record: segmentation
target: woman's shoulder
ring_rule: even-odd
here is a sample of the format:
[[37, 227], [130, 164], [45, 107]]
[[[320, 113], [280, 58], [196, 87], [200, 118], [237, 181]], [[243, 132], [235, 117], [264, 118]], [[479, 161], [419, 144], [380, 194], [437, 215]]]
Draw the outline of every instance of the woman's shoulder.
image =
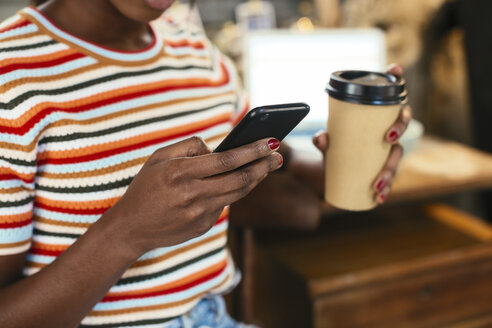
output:
[[178, 7], [173, 7], [156, 20], [152, 22], [152, 26], [161, 36], [164, 40], [165, 49], [168, 54], [191, 55], [208, 55], [217, 50], [213, 44], [208, 38], [201, 23], [198, 13], [188, 8], [188, 6], [182, 6]]
[[35, 68], [35, 62], [34, 58], [39, 58], [43, 62], [51, 60], [54, 54], [62, 50], [58, 42], [54, 40], [51, 36], [43, 32], [39, 26], [26, 16], [21, 11], [0, 23], [0, 93], [4, 92], [6, 87], [21, 77], [22, 69]]
[[[4, 56], [4, 57], [10, 55], [14, 56], [18, 54], [18, 51], [31, 50], [36, 53], [36, 49], [54, 42], [50, 36], [44, 33], [40, 29], [34, 22], [20, 12], [0, 23], [0, 54]], [[24, 56], [28, 57], [25, 53]]]

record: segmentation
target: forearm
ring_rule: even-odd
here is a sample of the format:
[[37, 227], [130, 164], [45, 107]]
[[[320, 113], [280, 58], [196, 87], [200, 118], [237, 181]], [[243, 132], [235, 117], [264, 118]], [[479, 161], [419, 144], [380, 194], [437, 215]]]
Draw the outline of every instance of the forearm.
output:
[[17, 327], [58, 328], [76, 327], [85, 316], [89, 313], [96, 303], [102, 299], [110, 288], [116, 283], [126, 269], [130, 265], [137, 259], [138, 255], [129, 251], [120, 241], [121, 239], [110, 224], [110, 220], [101, 220], [96, 223], [66, 251], [51, 264], [33, 276], [23, 279], [0, 290], [0, 321], [4, 328]]

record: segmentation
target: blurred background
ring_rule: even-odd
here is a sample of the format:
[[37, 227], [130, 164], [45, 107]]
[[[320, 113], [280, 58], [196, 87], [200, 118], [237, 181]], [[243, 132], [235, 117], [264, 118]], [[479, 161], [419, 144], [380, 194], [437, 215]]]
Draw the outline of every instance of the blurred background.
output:
[[[492, 130], [489, 126], [492, 122], [492, 1], [487, 0], [198, 0], [196, 9], [191, 13], [185, 1], [177, 2], [168, 15], [190, 18], [202, 25], [211, 40], [236, 63], [250, 97], [252, 106], [294, 101], [308, 102], [313, 107], [310, 116], [296, 131], [292, 142], [309, 149], [309, 135], [326, 126], [328, 103], [324, 88], [332, 71], [344, 69], [384, 70], [390, 62], [403, 65], [415, 118], [404, 142], [406, 153], [398, 180], [395, 184], [394, 203], [370, 213], [352, 214], [335, 212], [300, 184], [278, 176], [273, 181], [284, 186], [292, 202], [284, 206], [319, 206], [323, 220], [315, 231], [282, 231], [238, 229], [231, 240], [244, 275], [243, 283], [230, 301], [230, 307], [238, 318], [272, 327], [492, 327], [492, 228], [486, 221], [492, 221]], [[0, 0], [0, 19], [6, 18], [30, 2], [18, 0]], [[277, 215], [273, 210], [262, 208], [257, 212], [248, 208], [247, 215]]]
[[[485, 58], [491, 55], [490, 27], [485, 23], [492, 12], [490, 1], [428, 0], [273, 0], [268, 2], [229, 0], [202, 0], [197, 2], [204, 26], [211, 39], [227, 54], [234, 59], [243, 75], [253, 106], [284, 101], [307, 101], [314, 110], [304, 127], [308, 134], [324, 126], [328, 112], [326, 95], [322, 91], [331, 71], [345, 69], [368, 69], [383, 70], [389, 63], [400, 63], [404, 68], [415, 118], [424, 125], [426, 133], [477, 147], [488, 152], [492, 152], [492, 135], [487, 123], [492, 121], [492, 101], [490, 95], [492, 86], [487, 77], [492, 72], [491, 65]], [[492, 197], [472, 192], [450, 197], [450, 202], [483, 218], [492, 219]], [[362, 34], [349, 29], [374, 29], [383, 34], [384, 40], [379, 40], [376, 35]], [[349, 31], [342, 37], [336, 35], [336, 31]], [[282, 67], [289, 67], [289, 74], [282, 72]], [[265, 89], [272, 85], [278, 86], [265, 93]], [[282, 31], [265, 32], [266, 29], [278, 29]]]
[[[411, 95], [410, 100], [414, 108], [416, 118], [424, 122], [427, 131], [471, 144], [475, 137], [471, 130], [471, 116], [469, 102], [467, 66], [465, 55], [464, 31], [455, 12], [443, 13], [444, 0], [416, 0], [412, 1], [398, 0], [272, 0], [273, 14], [269, 27], [303, 31], [307, 32], [313, 29], [338, 28], [375, 28], [384, 32], [386, 39], [386, 63], [399, 63], [405, 67]], [[239, 69], [242, 70], [240, 59], [243, 50], [241, 41], [242, 29], [238, 24], [238, 6], [247, 1], [233, 0], [199, 0], [197, 3], [203, 24], [211, 39], [238, 62]], [[26, 0], [2, 0], [0, 4], [0, 19], [4, 19], [30, 2]], [[252, 17], [267, 7], [255, 8], [254, 4], [261, 2], [252, 0], [248, 9]], [[265, 28], [259, 24], [250, 23], [249, 30]], [[460, 1], [448, 1], [448, 3], [455, 3]], [[450, 17], [443, 17], [446, 13]]]
[[[463, 29], [453, 28], [450, 21], [458, 17], [446, 17], [447, 21], [439, 25], [435, 20], [442, 19], [439, 15], [445, 0], [416, 0], [412, 1], [398, 0], [275, 0], [268, 2], [250, 1], [248, 6], [239, 7], [248, 1], [234, 0], [199, 0], [197, 3], [203, 24], [210, 38], [226, 53], [236, 61], [241, 72], [244, 67], [242, 62], [244, 30], [255, 30], [273, 28], [308, 33], [314, 29], [323, 30], [327, 28], [377, 28], [385, 34], [385, 63], [399, 63], [405, 67], [411, 96], [410, 100], [415, 112], [416, 118], [423, 122], [427, 131], [471, 144], [475, 139], [471, 129], [471, 121]], [[4, 19], [30, 2], [26, 0], [1, 0], [0, 5], [0, 19]], [[266, 25], [254, 20], [255, 16], [265, 15]], [[312, 42], [333, 41], [329, 37]], [[243, 9], [243, 22], [239, 22], [241, 9]], [[288, 41], [281, 40], [281, 45], [289, 45]], [[238, 25], [247, 21], [250, 26]], [[292, 50], [298, 45], [294, 39]], [[324, 76], [324, 80], [328, 81], [329, 76]], [[260, 2], [269, 6], [260, 6]], [[335, 68], [341, 65], [334, 63]]]

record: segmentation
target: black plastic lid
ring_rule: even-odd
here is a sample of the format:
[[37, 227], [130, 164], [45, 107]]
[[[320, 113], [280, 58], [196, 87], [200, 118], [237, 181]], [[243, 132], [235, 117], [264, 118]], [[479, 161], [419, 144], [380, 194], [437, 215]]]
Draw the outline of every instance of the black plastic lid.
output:
[[397, 78], [391, 74], [363, 71], [339, 71], [332, 74], [330, 81], [327, 85], [326, 89], [330, 96], [340, 100], [358, 104], [375, 105], [390, 105], [401, 104], [407, 100], [406, 81], [402, 78]]

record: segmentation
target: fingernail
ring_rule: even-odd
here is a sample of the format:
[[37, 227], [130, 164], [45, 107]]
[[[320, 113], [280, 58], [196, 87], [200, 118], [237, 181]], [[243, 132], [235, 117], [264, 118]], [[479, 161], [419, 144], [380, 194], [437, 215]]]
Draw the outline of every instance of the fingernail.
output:
[[278, 159], [279, 157], [279, 166], [281, 167], [283, 165], [284, 161], [283, 156], [279, 154]]
[[400, 136], [398, 132], [397, 131], [393, 131], [389, 134], [389, 138], [392, 143], [398, 140]]
[[386, 195], [384, 194], [382, 194], [378, 196], [378, 200], [379, 204], [383, 204], [384, 203], [386, 199]]
[[381, 179], [377, 184], [377, 186], [376, 187], [378, 192], [381, 192], [386, 186], [387, 182], [383, 179]]
[[275, 150], [279, 148], [280, 144], [280, 142], [276, 139], [270, 139], [268, 142], [268, 146], [269, 146], [271, 150]]

